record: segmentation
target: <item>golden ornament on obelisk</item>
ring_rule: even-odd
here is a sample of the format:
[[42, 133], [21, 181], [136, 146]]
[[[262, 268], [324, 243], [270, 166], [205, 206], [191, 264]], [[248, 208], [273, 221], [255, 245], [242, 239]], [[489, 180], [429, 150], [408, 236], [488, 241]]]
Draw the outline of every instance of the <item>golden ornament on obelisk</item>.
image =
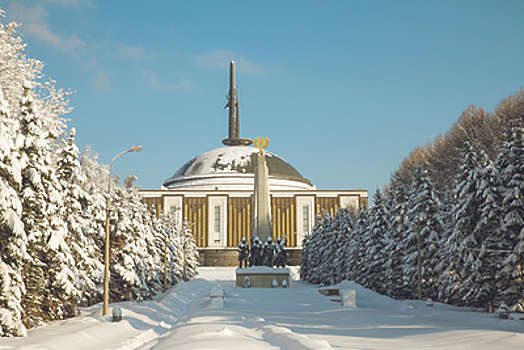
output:
[[265, 148], [269, 145], [269, 139], [266, 137], [257, 137], [256, 139], [255, 137], [254, 144], [256, 148], [258, 148], [261, 153], [262, 153]]
[[254, 144], [260, 151], [257, 157], [257, 162], [254, 173], [254, 186], [253, 205], [252, 220], [251, 237], [257, 236], [263, 243], [269, 238], [267, 237], [272, 237], [271, 209], [270, 204], [269, 177], [269, 171], [265, 159], [264, 149], [269, 145], [269, 141], [267, 137], [258, 137], [254, 140]]

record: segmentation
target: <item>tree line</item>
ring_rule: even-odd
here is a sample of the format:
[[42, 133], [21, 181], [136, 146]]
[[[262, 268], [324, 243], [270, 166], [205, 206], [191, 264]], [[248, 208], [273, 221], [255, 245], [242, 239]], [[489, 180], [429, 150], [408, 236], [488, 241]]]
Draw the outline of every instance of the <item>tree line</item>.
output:
[[75, 143], [75, 128], [67, 132], [66, 116], [70, 110], [67, 92], [57, 88], [54, 81], [45, 79], [42, 74], [43, 62], [26, 57], [26, 45], [16, 33], [18, 23], [0, 24], [0, 336], [24, 336], [27, 329], [51, 320], [62, 319], [78, 315], [78, 308], [100, 302], [103, 294], [106, 206], [108, 180], [112, 182], [110, 228], [111, 253], [110, 258], [110, 301], [137, 300], [148, 298], [183, 279], [191, 279], [196, 273], [196, 250], [189, 223], [176, 223], [170, 216], [158, 215], [146, 207], [131, 180], [126, 182], [126, 186], [118, 186], [118, 176], [110, 177], [108, 166], [99, 164], [96, 153], [88, 147], [81, 154]]
[[524, 116], [524, 90], [502, 100], [492, 114], [474, 106], [466, 109], [446, 135], [439, 135], [434, 142], [414, 150], [393, 174], [389, 184], [374, 194], [374, 204], [369, 208], [361, 208], [356, 214], [342, 208], [334, 217], [326, 215], [317, 221], [310, 236], [305, 239], [301, 263], [301, 275], [304, 280], [319, 284], [335, 284], [345, 279], [354, 280], [366, 287], [394, 298], [406, 299], [419, 298], [419, 280], [423, 297], [456, 305], [478, 308], [491, 311], [502, 302], [522, 311], [524, 304], [524, 151], [523, 138]]

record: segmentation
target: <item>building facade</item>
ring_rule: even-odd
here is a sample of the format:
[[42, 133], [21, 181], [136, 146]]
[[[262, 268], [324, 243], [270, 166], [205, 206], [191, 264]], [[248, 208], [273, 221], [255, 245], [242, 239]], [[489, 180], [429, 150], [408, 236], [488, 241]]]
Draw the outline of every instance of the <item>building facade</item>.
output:
[[[196, 157], [182, 167], [170, 178], [166, 180], [161, 190], [145, 190], [141, 192], [144, 202], [158, 213], [169, 213], [179, 222], [186, 220], [192, 224], [192, 230], [200, 255], [200, 263], [207, 266], [222, 265], [233, 265], [237, 263], [236, 247], [242, 238], [250, 239], [254, 180], [254, 163], [259, 149], [248, 146], [230, 146], [212, 150]], [[267, 151], [266, 156], [269, 172], [269, 180], [273, 234], [273, 239], [285, 238], [292, 263], [298, 264], [302, 240], [310, 234], [317, 217], [326, 213], [334, 215], [339, 208], [348, 208], [356, 211], [359, 207], [367, 205], [368, 195], [366, 190], [318, 190], [292, 166], [280, 157]]]
[[[192, 225], [192, 230], [200, 255], [200, 264], [210, 266], [237, 265], [237, 254], [236, 247], [242, 238], [250, 239], [254, 184], [254, 173], [259, 150], [251, 146], [252, 140], [239, 137], [238, 94], [235, 82], [235, 63], [231, 60], [229, 79], [230, 83], [227, 107], [229, 111], [229, 135], [221, 142], [226, 146], [206, 152], [194, 158], [181, 167], [173, 176], [165, 181], [160, 190], [145, 190], [141, 192], [144, 202], [158, 213], [171, 213], [179, 223], [187, 219]], [[290, 164], [279, 156], [270, 152], [264, 152], [269, 172], [269, 187], [274, 241], [279, 238], [286, 240], [290, 264], [299, 264], [301, 245], [304, 238], [309, 235], [318, 216], [327, 213], [334, 215], [339, 208], [348, 208], [355, 211], [362, 206], [367, 206], [368, 195], [366, 190], [319, 190]]]

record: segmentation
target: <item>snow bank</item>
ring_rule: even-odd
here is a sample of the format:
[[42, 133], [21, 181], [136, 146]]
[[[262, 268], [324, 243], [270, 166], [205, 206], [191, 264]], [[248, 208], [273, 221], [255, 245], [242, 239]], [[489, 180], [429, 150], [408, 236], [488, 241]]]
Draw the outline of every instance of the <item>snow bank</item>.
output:
[[23, 348], [28, 350], [35, 349], [73, 349], [78, 350], [87, 349], [135, 349], [171, 330], [191, 304], [199, 298], [208, 295], [214, 283], [199, 279], [188, 283], [183, 282], [165, 294], [157, 296], [156, 300], [146, 301], [141, 303], [125, 302], [110, 305], [110, 314], [112, 307], [117, 305], [122, 309], [123, 321], [116, 323], [111, 322], [111, 316], [101, 316], [101, 304], [81, 310], [83, 316], [62, 321], [55, 322], [51, 325], [29, 330], [27, 338], [6, 338], [0, 339], [0, 349], [18, 349]]
[[[478, 350], [505, 349], [520, 349], [524, 343], [524, 321], [498, 319], [495, 314], [475, 313], [465, 309], [437, 303], [432, 307], [427, 307], [425, 302], [413, 300], [395, 300], [382, 296], [355, 283], [347, 281], [331, 287], [356, 291], [357, 308], [346, 308], [317, 292], [320, 287], [296, 281], [287, 289], [246, 289], [234, 287], [235, 268], [200, 268], [200, 278], [187, 283], [182, 283], [154, 301], [117, 303], [123, 309], [123, 321], [113, 324], [108, 317], [100, 316], [101, 304], [84, 310], [83, 316], [31, 330], [27, 338], [0, 338], [0, 349], [175, 349], [224, 349], [231, 350], [284, 349], [288, 350], [309, 349], [446, 349], [469, 348]], [[211, 291], [214, 287], [226, 291], [222, 308], [209, 308]]]

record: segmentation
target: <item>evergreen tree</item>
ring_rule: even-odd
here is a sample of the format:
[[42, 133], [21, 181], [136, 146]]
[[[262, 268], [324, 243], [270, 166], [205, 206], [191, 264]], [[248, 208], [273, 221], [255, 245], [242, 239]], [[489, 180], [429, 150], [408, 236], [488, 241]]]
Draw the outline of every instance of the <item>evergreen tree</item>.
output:
[[374, 198], [374, 204], [370, 211], [370, 224], [364, 247], [366, 252], [366, 256], [367, 262], [361, 272], [365, 278], [365, 286], [381, 293], [385, 293], [384, 286], [384, 281], [387, 275], [385, 268], [388, 255], [385, 248], [390, 238], [389, 235], [390, 226], [389, 219], [389, 214], [387, 210], [380, 190], [377, 189]]
[[[82, 183], [82, 188], [87, 194], [91, 200], [85, 210], [85, 216], [91, 218], [84, 227], [85, 234], [97, 244], [96, 250], [103, 252], [105, 242], [106, 208], [106, 194], [108, 183], [109, 167], [98, 163], [98, 154], [89, 147], [86, 147], [80, 156], [80, 166], [82, 178], [86, 180]], [[97, 278], [103, 280], [103, 268]], [[101, 252], [98, 260], [103, 261], [103, 255]], [[102, 294], [102, 288], [98, 291]]]
[[[0, 132], [0, 173], [0, 336], [7, 336], [12, 335], [21, 336], [26, 334], [25, 327], [22, 323], [22, 307], [21, 302], [25, 292], [25, 286], [22, 275], [22, 267], [24, 262], [28, 257], [26, 252], [28, 243], [21, 218], [22, 208], [17, 192], [21, 185], [21, 174], [20, 169], [15, 162], [11, 162], [12, 157], [17, 154], [15, 142], [16, 132], [16, 123], [11, 119], [0, 89], [0, 128], [3, 132]], [[2, 27], [0, 25], [0, 37]]]
[[349, 258], [348, 265], [350, 267], [348, 279], [356, 281], [358, 283], [363, 284], [365, 280], [365, 276], [362, 273], [367, 263], [365, 244], [369, 229], [370, 222], [369, 213], [367, 207], [363, 206], [360, 209], [355, 221], [354, 234], [353, 233], [354, 238], [353, 243], [350, 245], [348, 253]]
[[[411, 228], [411, 233], [408, 237], [409, 244], [405, 247], [407, 253], [405, 263], [405, 271], [410, 289], [414, 292], [415, 282], [418, 287], [418, 264], [419, 258], [421, 263], [422, 287], [423, 298], [429, 297], [433, 299], [437, 298], [438, 294], [438, 288], [437, 283], [438, 279], [437, 268], [440, 257], [438, 253], [442, 243], [440, 238], [442, 231], [442, 223], [439, 216], [440, 208], [440, 203], [430, 179], [425, 169], [419, 168], [415, 171], [408, 203], [409, 209], [407, 214]], [[420, 253], [418, 248], [420, 244]]]
[[337, 229], [336, 217], [329, 216], [329, 220], [326, 224], [322, 239], [321, 241], [322, 247], [320, 251], [320, 263], [317, 267], [321, 285], [331, 285], [335, 283], [335, 277], [333, 269], [336, 257], [335, 255], [338, 248], [337, 243], [337, 236], [336, 227]]
[[481, 215], [473, 234], [478, 245], [470, 253], [476, 258], [471, 264], [466, 267], [467, 272], [463, 283], [461, 287], [464, 289], [461, 293], [466, 304], [479, 307], [483, 307], [487, 310], [492, 310], [497, 304], [497, 292], [499, 288], [497, 278], [498, 273], [502, 265], [504, 255], [503, 250], [508, 248], [502, 239], [500, 231], [502, 208], [501, 180], [499, 173], [486, 154], [483, 154], [483, 167], [479, 178], [480, 206]]
[[[67, 93], [56, 88], [54, 81], [42, 81], [42, 62], [26, 58], [22, 40], [15, 35], [17, 24], [0, 24], [0, 285], [0, 336], [21, 336], [26, 334], [26, 329], [50, 320], [60, 319], [76, 315], [78, 305], [89, 305], [101, 300], [103, 271], [102, 254], [105, 238], [105, 210], [108, 167], [98, 164], [96, 154], [87, 148], [79, 162], [74, 128], [66, 140], [60, 143], [59, 139], [67, 125], [63, 116], [69, 112]], [[151, 216], [135, 188], [121, 189], [113, 177], [115, 204], [112, 219], [112, 231], [114, 244], [112, 269], [115, 282], [113, 300], [129, 300], [137, 295], [149, 296], [162, 290], [167, 243], [171, 256], [169, 280], [171, 286], [181, 278], [190, 279], [196, 275], [197, 259], [196, 248], [188, 222], [177, 227], [177, 233], [166, 239], [166, 220]], [[176, 254], [182, 254], [177, 261]]]
[[195, 241], [194, 236], [191, 229], [191, 224], [185, 219], [179, 227], [178, 234], [174, 241], [177, 243], [178, 251], [182, 252], [182, 256], [180, 270], [182, 273], [182, 277], [185, 282], [197, 276], [197, 272], [198, 262], [197, 260], [198, 254]]
[[63, 192], [64, 198], [61, 215], [67, 226], [68, 233], [66, 239], [76, 263], [78, 274], [76, 281], [76, 286], [81, 292], [78, 302], [87, 305], [100, 300], [99, 291], [102, 285], [101, 272], [103, 268], [100, 259], [101, 253], [96, 243], [96, 237], [89, 234], [88, 227], [92, 218], [88, 212], [88, 208], [93, 202], [92, 198], [83, 188], [85, 184], [85, 177], [79, 161], [79, 152], [75, 142], [76, 131], [73, 127], [67, 139], [62, 141], [61, 145], [56, 150], [56, 173]]
[[439, 294], [439, 299], [443, 300], [447, 298], [447, 293], [451, 290], [448, 286], [457, 283], [458, 279], [456, 272], [450, 269], [449, 262], [450, 250], [447, 244], [453, 233], [454, 227], [454, 209], [456, 206], [457, 201], [454, 194], [455, 188], [455, 183], [449, 183], [442, 185], [439, 194], [441, 205], [440, 217], [442, 224], [442, 230], [441, 239], [442, 243], [439, 250], [440, 261], [437, 265], [436, 269], [440, 280], [438, 284]]
[[453, 231], [448, 239], [446, 243], [447, 253], [447, 270], [444, 277], [441, 281], [444, 283], [442, 293], [448, 298], [459, 304], [464, 304], [463, 295], [464, 288], [461, 285], [468, 274], [471, 265], [475, 260], [474, 249], [480, 247], [474, 235], [474, 231], [480, 219], [480, 206], [481, 200], [478, 188], [479, 184], [480, 168], [476, 151], [467, 141], [462, 152], [460, 171], [458, 175], [454, 192], [455, 193], [456, 203], [453, 209]]
[[[524, 274], [523, 270], [524, 262], [524, 155], [523, 130], [523, 121], [519, 118], [515, 118], [508, 122], [509, 131], [507, 132], [508, 140], [502, 145], [505, 150], [501, 151], [501, 158], [498, 163], [502, 166], [501, 170], [504, 188], [503, 205], [504, 209], [501, 230], [502, 235], [506, 241], [511, 251], [507, 256], [504, 262], [504, 266], [500, 272], [500, 277], [502, 281], [502, 292], [501, 296], [508, 304], [524, 303], [524, 297], [522, 293], [524, 286]], [[520, 106], [520, 116], [524, 108], [524, 103], [521, 102], [518, 106]]]
[[182, 272], [183, 266], [182, 259], [183, 257], [178, 248], [178, 243], [175, 238], [180, 228], [180, 226], [171, 214], [164, 214], [159, 216], [154, 222], [155, 229], [157, 236], [163, 240], [162, 244], [164, 263], [166, 281], [165, 282], [166, 287], [176, 285], [182, 278]]
[[141, 286], [141, 297], [149, 297], [163, 291], [164, 279], [164, 271], [166, 236], [166, 220], [163, 215], [148, 211], [146, 207], [142, 202], [137, 187], [133, 186], [130, 178], [137, 178], [132, 176], [126, 179], [126, 189], [128, 208], [128, 214], [133, 232], [136, 232], [137, 236], [145, 250], [145, 257], [138, 261], [136, 265]]
[[111, 194], [112, 202], [110, 214], [110, 299], [115, 301], [126, 300], [138, 300], [150, 297], [151, 294], [143, 277], [143, 270], [146, 266], [147, 256], [147, 250], [145, 237], [145, 232], [134, 222], [134, 218], [131, 211], [134, 210], [132, 201], [129, 201], [128, 194], [122, 187], [115, 186]]
[[31, 257], [30, 263], [24, 265], [24, 276], [27, 292], [24, 300], [25, 320], [26, 325], [33, 326], [47, 320], [60, 319], [77, 315], [75, 298], [79, 292], [75, 284], [77, 274], [76, 264], [66, 241], [67, 227], [60, 212], [63, 201], [62, 189], [52, 165], [50, 150], [64, 128], [64, 120], [59, 116], [67, 112], [66, 104], [52, 85], [39, 86], [49, 94], [48, 98], [38, 94], [30, 82], [26, 84], [21, 102], [21, 132], [25, 139], [22, 150], [27, 163], [22, 171], [23, 179], [22, 185], [23, 219], [30, 242], [28, 251]]
[[388, 285], [386, 289], [387, 295], [396, 298], [401, 298], [406, 297], [403, 285], [403, 258], [406, 254], [403, 243], [406, 237], [405, 235], [409, 230], [407, 211], [407, 190], [402, 181], [393, 181], [389, 196], [390, 203], [389, 208], [391, 226], [390, 231], [390, 238], [386, 245], [385, 250], [388, 254], [388, 259], [385, 265], [388, 275], [385, 281]]
[[336, 245], [335, 258], [333, 265], [334, 283], [338, 283], [347, 279], [349, 270], [349, 257], [348, 255], [349, 251], [348, 247], [353, 243], [354, 235], [353, 237], [351, 212], [346, 208], [342, 208], [338, 210], [335, 218], [336, 224]]
[[[6, 24], [0, 23], [0, 65], [2, 69], [0, 75], [0, 221], [0, 336], [21, 336], [26, 335], [26, 329], [22, 321], [23, 310], [22, 305], [22, 300], [25, 294], [25, 285], [22, 274], [22, 266], [28, 258], [27, 251], [28, 241], [21, 218], [22, 212], [22, 204], [18, 195], [21, 187], [22, 179], [21, 173], [24, 165], [20, 149], [25, 140], [20, 131], [20, 125], [18, 115], [18, 104], [23, 92], [23, 82], [34, 78], [37, 65], [35, 61], [26, 59], [23, 52], [24, 46], [20, 38], [15, 36], [17, 24], [13, 23]], [[0, 18], [5, 17], [3, 12], [0, 8]]]
[[326, 256], [324, 252], [325, 247], [326, 237], [332, 224], [333, 219], [330, 215], [326, 214], [322, 219], [316, 221], [311, 234], [307, 241], [306, 246], [308, 269], [303, 271], [305, 281], [315, 284], [319, 284], [323, 281], [322, 266], [324, 262], [322, 258]]
[[302, 248], [300, 258], [300, 279], [306, 281], [308, 281], [310, 270], [310, 255], [311, 253], [309, 248], [310, 246], [309, 242], [311, 235], [308, 235], [303, 238], [302, 244]]

